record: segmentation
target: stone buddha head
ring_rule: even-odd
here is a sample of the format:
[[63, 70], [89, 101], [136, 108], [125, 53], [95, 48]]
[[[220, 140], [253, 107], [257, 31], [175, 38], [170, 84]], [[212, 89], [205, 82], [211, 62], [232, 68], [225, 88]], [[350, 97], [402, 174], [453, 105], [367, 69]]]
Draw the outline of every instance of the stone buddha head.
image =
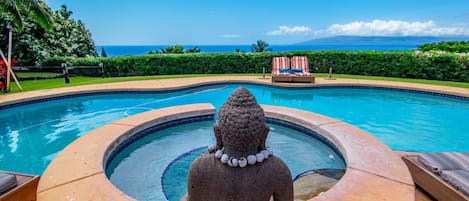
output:
[[257, 153], [262, 150], [266, 149], [265, 143], [269, 130], [269, 128], [265, 122], [265, 118], [264, 111], [256, 101], [255, 97], [246, 88], [240, 87], [235, 91], [221, 107], [218, 116], [218, 121], [213, 127], [217, 143], [216, 146], [216, 151], [224, 148], [224, 152], [239, 157]]

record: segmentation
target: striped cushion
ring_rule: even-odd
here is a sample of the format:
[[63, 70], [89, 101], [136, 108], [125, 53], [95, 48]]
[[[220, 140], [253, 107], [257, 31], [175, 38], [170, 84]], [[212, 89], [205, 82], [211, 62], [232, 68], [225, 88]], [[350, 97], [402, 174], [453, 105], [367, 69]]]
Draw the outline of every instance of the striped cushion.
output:
[[273, 57], [272, 62], [272, 75], [289, 75], [289, 73], [280, 73], [280, 69], [290, 69], [290, 62], [288, 58], [289, 57]]
[[449, 171], [442, 171], [441, 175], [442, 179], [452, 185], [457, 189], [469, 196], [469, 171], [465, 170], [451, 170]]
[[441, 174], [442, 170], [469, 170], [469, 152], [464, 153], [458, 152], [442, 152], [438, 153], [423, 153], [418, 155], [418, 161], [424, 165], [428, 169], [432, 171], [437, 174]]
[[303, 74], [310, 74], [308, 60], [309, 59], [305, 56], [293, 56], [291, 60], [291, 67], [294, 68], [299, 68], [303, 69]]

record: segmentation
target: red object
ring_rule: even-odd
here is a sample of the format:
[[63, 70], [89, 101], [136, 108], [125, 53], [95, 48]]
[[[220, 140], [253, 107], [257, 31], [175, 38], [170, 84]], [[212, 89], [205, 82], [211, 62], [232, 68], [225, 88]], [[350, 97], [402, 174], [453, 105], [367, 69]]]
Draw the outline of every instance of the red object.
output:
[[272, 62], [273, 69], [272, 70], [272, 75], [289, 75], [288, 71], [287, 73], [280, 72], [280, 69], [290, 69], [290, 61], [288, 57], [273, 57]]
[[[0, 67], [5, 67], [3, 68], [7, 67], [7, 65], [2, 58], [1, 60], [0, 58]], [[17, 62], [15, 58], [13, 58], [12, 61], [11, 66], [15, 66]]]
[[[7, 71], [7, 65], [2, 58], [1, 60], [0, 58], [0, 90], [4, 90], [6, 87]], [[16, 59], [12, 59], [11, 65], [13, 66], [16, 65]]]

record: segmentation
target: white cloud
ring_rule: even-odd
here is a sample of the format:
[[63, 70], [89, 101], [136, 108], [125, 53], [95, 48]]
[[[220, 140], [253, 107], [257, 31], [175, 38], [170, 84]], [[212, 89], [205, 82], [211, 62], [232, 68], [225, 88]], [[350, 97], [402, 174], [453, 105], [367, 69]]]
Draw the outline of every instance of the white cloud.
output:
[[242, 37], [238, 34], [225, 34], [227, 35], [223, 35], [222, 37], [227, 38], [238, 38]]
[[417, 21], [413, 22], [394, 20], [384, 21], [386, 20], [374, 20], [370, 22], [357, 21], [345, 24], [334, 24], [323, 30], [313, 30], [306, 26], [294, 26], [296, 27], [281, 26], [276, 30], [268, 32], [267, 35], [278, 36], [282, 35], [303, 34], [315, 36], [329, 36], [344, 35], [367, 36], [444, 36], [465, 35], [469, 35], [469, 28], [461, 27], [445, 27], [439, 26], [431, 20], [424, 22]]
[[469, 33], [468, 30], [460, 27], [441, 27], [437, 25], [431, 20], [424, 22], [411, 22], [392, 20], [387, 21], [379, 20], [374, 20], [370, 22], [357, 21], [346, 24], [333, 24], [327, 29], [319, 32], [324, 32], [329, 35], [350, 35], [373, 36], [431, 36], [454, 35], [464, 35]]
[[286, 26], [279, 26], [277, 30], [271, 31], [266, 34], [269, 35], [275, 36], [282, 35], [290, 35], [299, 34], [303, 34], [307, 35], [312, 33], [312, 29], [306, 26], [296, 26], [292, 27]]

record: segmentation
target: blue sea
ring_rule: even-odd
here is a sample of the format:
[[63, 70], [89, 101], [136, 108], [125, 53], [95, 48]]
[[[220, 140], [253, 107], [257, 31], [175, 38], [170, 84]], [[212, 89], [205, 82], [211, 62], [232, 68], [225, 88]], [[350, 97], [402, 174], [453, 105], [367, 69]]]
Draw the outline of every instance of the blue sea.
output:
[[[418, 45], [271, 45], [268, 47], [272, 48], [272, 52], [283, 52], [299, 50], [409, 50], [416, 49]], [[104, 48], [107, 56], [114, 56], [137, 55], [141, 55], [148, 54], [149, 51], [156, 50], [160, 50], [168, 46], [166, 45], [149, 45], [147, 46], [96, 46], [97, 51], [100, 56], [101, 52], [101, 49]], [[240, 51], [251, 52], [251, 45], [184, 45], [184, 49], [190, 49], [196, 47], [200, 48], [202, 53], [212, 53], [217, 52], [221, 53], [228, 52], [235, 52], [238, 48]]]

